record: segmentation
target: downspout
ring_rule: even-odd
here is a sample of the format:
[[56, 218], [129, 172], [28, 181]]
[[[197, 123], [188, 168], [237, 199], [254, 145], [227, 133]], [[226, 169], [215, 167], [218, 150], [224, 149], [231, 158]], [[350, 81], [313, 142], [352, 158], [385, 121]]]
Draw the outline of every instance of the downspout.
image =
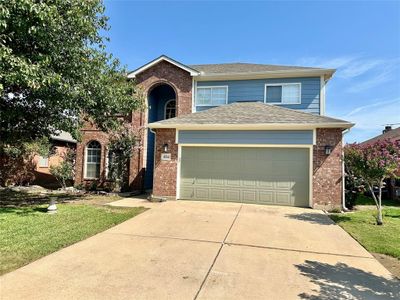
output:
[[350, 129], [347, 129], [342, 132], [342, 207], [343, 211], [348, 211], [350, 210], [346, 207], [345, 200], [345, 176], [346, 178], [345, 171], [344, 155], [344, 151], [343, 149], [344, 145], [343, 140], [344, 135], [350, 131]]

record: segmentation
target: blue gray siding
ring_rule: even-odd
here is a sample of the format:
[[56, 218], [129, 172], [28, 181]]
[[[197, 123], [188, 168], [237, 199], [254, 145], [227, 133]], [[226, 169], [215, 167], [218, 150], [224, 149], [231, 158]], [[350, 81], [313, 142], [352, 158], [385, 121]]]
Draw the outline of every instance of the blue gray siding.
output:
[[[266, 79], [244, 80], [214, 81], [201, 81], [197, 82], [197, 87], [206, 86], [228, 86], [228, 103], [231, 103], [239, 101], [264, 101], [265, 84], [288, 83], [301, 83], [301, 104], [281, 105], [280, 106], [316, 114], [320, 113], [320, 77], [313, 77], [311, 78], [282, 78]], [[197, 106], [195, 111], [201, 111], [210, 108], [209, 106]]]
[[262, 144], [279, 144], [302, 145], [306, 144], [311, 146], [313, 143], [313, 134], [312, 130], [269, 130], [271, 131], [263, 130], [254, 131], [246, 130], [240, 131], [218, 130], [206, 131], [208, 130], [180, 130], [178, 136], [178, 143], [183, 144]]

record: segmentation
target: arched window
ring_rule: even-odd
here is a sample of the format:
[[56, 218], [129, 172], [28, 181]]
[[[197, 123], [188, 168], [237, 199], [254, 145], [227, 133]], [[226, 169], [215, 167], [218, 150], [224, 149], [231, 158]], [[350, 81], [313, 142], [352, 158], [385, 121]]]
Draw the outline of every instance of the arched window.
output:
[[172, 100], [167, 101], [165, 105], [165, 119], [174, 118], [176, 115], [176, 100], [174, 99], [170, 99]]
[[99, 142], [95, 141], [92, 141], [87, 144], [86, 149], [86, 153], [85, 158], [86, 156], [85, 165], [85, 178], [92, 179], [97, 179], [100, 177], [100, 173], [101, 151], [101, 146]]

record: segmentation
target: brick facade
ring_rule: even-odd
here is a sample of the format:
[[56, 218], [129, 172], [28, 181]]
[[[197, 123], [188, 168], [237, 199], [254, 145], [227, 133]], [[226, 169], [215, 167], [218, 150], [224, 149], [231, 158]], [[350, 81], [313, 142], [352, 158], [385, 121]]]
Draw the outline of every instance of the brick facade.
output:
[[158, 85], [163, 84], [168, 84], [174, 89], [176, 96], [177, 116], [181, 116], [192, 113], [192, 78], [190, 74], [180, 68], [165, 61], [161, 61], [161, 62], [146, 70], [145, 70], [136, 76], [136, 82], [143, 88], [147, 95], [148, 95], [151, 90]]
[[[340, 208], [342, 199], [342, 130], [337, 128], [333, 129], [317, 129], [317, 134], [316, 145], [314, 145], [313, 154], [313, 204], [315, 208], [323, 208], [325, 209]], [[325, 148], [326, 144], [332, 146], [332, 151], [330, 155], [325, 155]]]
[[[175, 142], [176, 129], [157, 129], [156, 132], [155, 163], [154, 175], [153, 190], [153, 195], [157, 197], [161, 197], [176, 198], [176, 185], [177, 173], [178, 151], [178, 146]], [[171, 153], [171, 161], [161, 161], [161, 155], [163, 152], [163, 145], [168, 143], [169, 149], [169, 153]]]
[[[161, 84], [168, 84], [174, 89], [176, 96], [177, 112], [177, 116], [181, 116], [192, 112], [192, 78], [189, 73], [165, 61], [161, 62], [138, 74], [135, 80], [137, 85], [144, 91], [145, 95], [149, 95], [153, 88]], [[101, 171], [101, 178], [97, 181], [103, 186], [106, 182], [105, 178], [106, 164], [106, 152], [108, 141], [108, 134], [100, 131], [93, 125], [87, 124], [82, 131], [82, 140], [77, 146], [76, 170], [75, 183], [78, 184], [90, 185], [93, 180], [84, 180], [84, 172], [85, 148], [88, 142], [95, 140], [101, 144], [102, 148]], [[134, 153], [129, 163], [129, 187], [131, 191], [142, 191], [146, 164], [144, 155], [147, 150], [147, 141], [146, 134], [141, 134], [142, 138], [141, 142], [142, 148]], [[138, 132], [144, 129], [147, 123], [147, 111], [137, 111], [132, 113], [129, 119], [133, 129]]]

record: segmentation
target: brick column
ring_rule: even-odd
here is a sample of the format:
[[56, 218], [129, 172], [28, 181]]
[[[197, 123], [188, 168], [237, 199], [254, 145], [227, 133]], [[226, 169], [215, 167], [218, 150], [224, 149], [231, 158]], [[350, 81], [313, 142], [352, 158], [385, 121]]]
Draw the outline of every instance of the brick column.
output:
[[[176, 199], [176, 186], [177, 172], [178, 150], [178, 146], [175, 142], [176, 129], [156, 129], [156, 138], [154, 170], [153, 193], [154, 197], [164, 197]], [[169, 151], [171, 154], [171, 161], [161, 161], [161, 155], [163, 152], [163, 145], [168, 143], [169, 147]]]
[[[342, 129], [338, 128], [331, 129], [317, 129], [316, 145], [314, 145], [313, 154], [313, 206], [316, 208], [320, 208], [330, 210], [334, 208], [340, 208], [342, 201]], [[325, 155], [325, 146], [328, 145], [332, 147], [332, 151], [330, 155]]]

